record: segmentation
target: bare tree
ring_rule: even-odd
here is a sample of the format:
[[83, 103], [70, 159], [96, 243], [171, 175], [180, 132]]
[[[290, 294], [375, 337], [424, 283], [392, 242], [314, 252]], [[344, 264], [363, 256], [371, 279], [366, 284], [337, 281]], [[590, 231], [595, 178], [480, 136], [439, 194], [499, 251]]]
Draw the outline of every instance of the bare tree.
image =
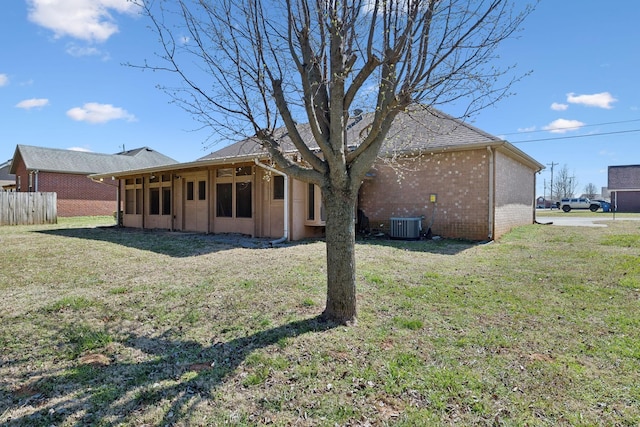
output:
[[569, 172], [568, 166], [565, 164], [557, 173], [555, 178], [554, 187], [552, 190], [556, 197], [558, 199], [570, 197], [573, 197], [578, 186], [578, 182], [573, 174]]
[[596, 186], [592, 183], [588, 183], [585, 187], [584, 190], [585, 197], [592, 198], [596, 197], [599, 193]]
[[[512, 36], [533, 7], [508, 0], [157, 0], [140, 3], [163, 47], [155, 63], [145, 63], [143, 68], [168, 71], [178, 75], [182, 84], [175, 88], [164, 88], [181, 106], [223, 138], [235, 139], [252, 137], [266, 149], [278, 167], [294, 178], [319, 185], [326, 209], [327, 294], [325, 318], [343, 323], [356, 322], [355, 253], [355, 207], [361, 182], [375, 160], [396, 115], [416, 102], [427, 108], [453, 102], [464, 106], [459, 117], [465, 118], [505, 96], [517, 78], [512, 75], [512, 67], [496, 68], [493, 63], [499, 43]], [[369, 129], [355, 140], [348, 140], [346, 131], [350, 117], [357, 108], [375, 113]], [[294, 162], [282, 149], [278, 129], [283, 127], [305, 163]], [[308, 123], [316, 151], [299, 131], [298, 122]]]

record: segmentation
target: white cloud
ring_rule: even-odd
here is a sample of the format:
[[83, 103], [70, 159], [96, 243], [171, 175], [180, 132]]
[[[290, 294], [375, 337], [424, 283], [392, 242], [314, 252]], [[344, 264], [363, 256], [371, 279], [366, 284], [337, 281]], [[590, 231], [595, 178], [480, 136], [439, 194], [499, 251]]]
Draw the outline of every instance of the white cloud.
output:
[[105, 123], [112, 120], [118, 120], [135, 121], [136, 117], [123, 109], [109, 104], [87, 103], [80, 107], [76, 107], [67, 111], [67, 116], [76, 121], [83, 121], [94, 124], [101, 123]]
[[585, 125], [585, 123], [575, 120], [562, 119], [558, 119], [545, 126], [543, 129], [548, 131], [552, 133], [564, 133], [576, 130]]
[[94, 47], [85, 47], [79, 46], [75, 44], [71, 44], [67, 47], [66, 52], [72, 56], [79, 57], [100, 55], [101, 54], [100, 50]]
[[134, 3], [127, 0], [28, 0], [29, 20], [54, 32], [56, 38], [67, 36], [92, 42], [103, 42], [119, 30], [111, 12], [133, 14], [137, 12], [137, 7]]
[[0, 87], [4, 86], [8, 84], [9, 80], [8, 76], [5, 74], [0, 74]]
[[531, 127], [519, 128], [517, 130], [518, 132], [529, 133], [527, 132], [532, 132], [536, 131], [536, 126], [529, 126]]
[[555, 103], [552, 103], [550, 108], [555, 111], [563, 111], [567, 110], [569, 106], [566, 104], [559, 103], [553, 102]]
[[30, 99], [24, 100], [15, 105], [15, 107], [25, 109], [40, 108], [45, 106], [49, 104], [49, 100], [45, 98], [34, 98]]
[[576, 95], [572, 93], [567, 94], [567, 102], [576, 104], [580, 104], [585, 106], [596, 107], [607, 109], [614, 108], [610, 105], [618, 100], [608, 92], [601, 92], [603, 93], [590, 94]]
[[67, 149], [71, 151], [88, 152], [92, 152], [91, 150], [83, 147], [70, 147]]

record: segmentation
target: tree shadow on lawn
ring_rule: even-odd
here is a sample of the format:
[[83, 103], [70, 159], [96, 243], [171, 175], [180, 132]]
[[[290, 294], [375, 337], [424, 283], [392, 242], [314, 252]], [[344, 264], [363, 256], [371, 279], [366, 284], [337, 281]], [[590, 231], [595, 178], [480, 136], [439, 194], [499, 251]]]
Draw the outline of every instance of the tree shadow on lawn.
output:
[[29, 378], [39, 378], [11, 392], [13, 408], [37, 408], [34, 412], [9, 419], [3, 419], [11, 408], [3, 409], [0, 414], [0, 420], [12, 425], [47, 426], [65, 423], [76, 425], [116, 425], [122, 423], [135, 423], [142, 416], [153, 419], [154, 425], [172, 425], [182, 420], [187, 420], [193, 407], [204, 401], [215, 401], [215, 391], [246, 359], [254, 351], [277, 343], [284, 339], [296, 337], [311, 332], [323, 332], [336, 328], [337, 324], [324, 322], [319, 316], [293, 322], [207, 347], [193, 341], [183, 341], [170, 338], [172, 330], [158, 337], [149, 337], [132, 335], [122, 344], [145, 354], [145, 360], [139, 363], [133, 362], [92, 363], [82, 364], [79, 358], [74, 368], [46, 372], [30, 371]]
[[[60, 229], [36, 231], [42, 234], [106, 242], [178, 258], [196, 256], [238, 248], [255, 249], [265, 249], [271, 247], [272, 238], [257, 238], [234, 233], [208, 234], [192, 232], [172, 232], [164, 230], [147, 230], [110, 226], [105, 227]], [[396, 240], [387, 238], [367, 237], [359, 236], [356, 240], [357, 245], [385, 246], [413, 252], [432, 253], [446, 255], [454, 255], [477, 245], [479, 242], [451, 239], [429, 240]], [[304, 239], [299, 241], [287, 242], [281, 246], [287, 247], [303, 245], [323, 241], [319, 239]]]
[[220, 234], [211, 234], [184, 232], [173, 232], [165, 230], [146, 230], [108, 226], [106, 227], [84, 228], [71, 228], [48, 230], [39, 230], [38, 233], [57, 236], [93, 240], [112, 243], [141, 250], [149, 251], [178, 258], [195, 256], [227, 250], [240, 247], [250, 249], [262, 249], [270, 247], [269, 242], [273, 239], [253, 238], [239, 234], [228, 233]]

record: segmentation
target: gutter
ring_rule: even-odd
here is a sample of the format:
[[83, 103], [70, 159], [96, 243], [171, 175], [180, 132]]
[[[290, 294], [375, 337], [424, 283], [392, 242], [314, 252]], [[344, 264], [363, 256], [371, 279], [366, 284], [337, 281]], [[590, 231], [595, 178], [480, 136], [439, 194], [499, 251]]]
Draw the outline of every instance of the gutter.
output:
[[95, 179], [115, 177], [120, 178], [137, 175], [141, 175], [151, 173], [168, 172], [172, 172], [195, 168], [231, 163], [249, 162], [257, 158], [267, 158], [267, 156], [259, 153], [253, 153], [244, 155], [222, 157], [213, 159], [199, 160], [183, 163], [173, 163], [162, 165], [154, 166], [138, 169], [132, 169], [120, 171], [116, 171], [101, 173], [93, 173], [89, 175], [90, 178]]
[[281, 238], [271, 241], [270, 244], [272, 246], [282, 243], [288, 240], [289, 236], [289, 178], [287, 174], [272, 167], [266, 165], [262, 163], [255, 157], [254, 161], [257, 166], [276, 174], [280, 175], [284, 177], [284, 230], [283, 235]]

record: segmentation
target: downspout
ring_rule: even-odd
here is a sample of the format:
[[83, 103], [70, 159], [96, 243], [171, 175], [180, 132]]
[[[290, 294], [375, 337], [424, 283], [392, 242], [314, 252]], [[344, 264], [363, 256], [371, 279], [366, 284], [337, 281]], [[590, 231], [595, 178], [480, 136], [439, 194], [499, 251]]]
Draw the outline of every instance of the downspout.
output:
[[[537, 176], [540, 171], [539, 169], [538, 171], [534, 171], [533, 176], [533, 190], [532, 188], [533, 193], [532, 198], [533, 202], [532, 211], [532, 217], [533, 219], [532, 224], [536, 224], [537, 223], [536, 218], [537, 214], [536, 210], [537, 200]], [[547, 203], [545, 202], [543, 201], [543, 203]]]
[[208, 199], [207, 206], [207, 234], [212, 233], [212, 226], [211, 222], [212, 218], [212, 214], [211, 209], [212, 211], [213, 195], [213, 184], [214, 170], [207, 170], [207, 201]]
[[174, 198], [175, 190], [175, 174], [171, 172], [170, 191], [170, 224], [170, 231], [173, 232], [174, 230], [174, 204], [175, 196]]
[[36, 170], [32, 173], [34, 173], [34, 191], [37, 192], [39, 191], [38, 178], [39, 174], [39, 170]]
[[263, 164], [258, 159], [254, 159], [255, 164], [260, 167], [273, 173], [275, 173], [284, 177], [284, 230], [283, 235], [281, 238], [271, 241], [270, 244], [272, 246], [279, 244], [288, 240], [289, 236], [289, 188], [288, 175], [274, 168]]
[[141, 176], [142, 181], [141, 185], [142, 197], [142, 205], [141, 214], [142, 216], [141, 221], [142, 229], [145, 229], [145, 225], [146, 209], [147, 208], [145, 205], [146, 201], [145, 192], [145, 180], [146, 180], [145, 176]]
[[494, 227], [494, 212], [495, 200], [494, 188], [495, 180], [494, 153], [491, 147], [487, 145], [487, 150], [489, 153], [489, 175], [488, 202], [488, 239], [493, 241]]
[[[123, 213], [121, 203], [121, 188], [122, 182], [119, 178], [118, 181], [116, 196], [116, 207], [117, 205], [116, 214], [116, 220], [117, 224], [116, 225], [117, 227], [121, 227], [123, 223]], [[114, 177], [111, 178], [114, 179]]]

